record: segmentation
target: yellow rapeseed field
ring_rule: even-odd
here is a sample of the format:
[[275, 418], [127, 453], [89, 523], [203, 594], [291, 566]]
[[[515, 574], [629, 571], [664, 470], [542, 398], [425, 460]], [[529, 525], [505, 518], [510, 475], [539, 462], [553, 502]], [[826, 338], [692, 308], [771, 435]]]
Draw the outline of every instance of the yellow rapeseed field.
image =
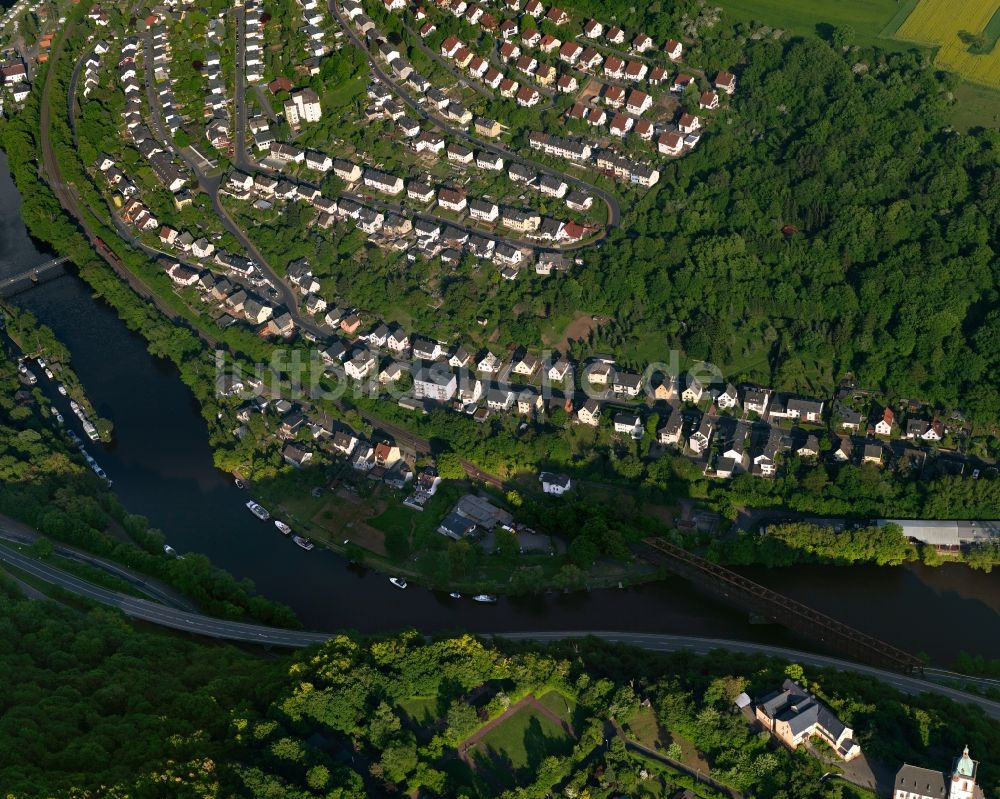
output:
[[968, 52], [968, 46], [959, 36], [960, 31], [980, 35], [1000, 6], [999, 0], [921, 0], [895, 33], [896, 38], [939, 47], [935, 62], [936, 66], [955, 72], [970, 81], [1000, 88], [1000, 45], [987, 55], [974, 55]]

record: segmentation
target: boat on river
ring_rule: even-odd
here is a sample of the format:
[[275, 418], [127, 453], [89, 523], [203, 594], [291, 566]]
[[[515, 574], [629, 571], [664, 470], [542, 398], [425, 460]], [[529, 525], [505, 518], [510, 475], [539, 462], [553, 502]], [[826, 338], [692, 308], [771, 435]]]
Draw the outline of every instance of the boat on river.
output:
[[266, 522], [270, 517], [269, 512], [257, 503], [251, 500], [247, 502], [245, 506], [259, 519]]
[[18, 371], [24, 381], [30, 385], [35, 385], [37, 382], [37, 378], [34, 373], [29, 370], [23, 363], [18, 367]]
[[64, 418], [55, 406], [51, 406], [50, 411], [52, 415], [61, 426], [64, 422]]
[[61, 395], [66, 396], [67, 394], [67, 390], [64, 385], [60, 384], [56, 386], [57, 390]]
[[44, 370], [45, 376], [50, 380], [54, 378], [54, 374], [53, 373], [50, 369], [46, 367]]
[[389, 580], [392, 585], [400, 589], [407, 589], [407, 583], [405, 579], [397, 577], [390, 577]]
[[450, 594], [449, 592], [449, 597], [453, 598], [454, 599], [461, 599], [462, 595], [458, 592], [451, 592]]
[[474, 601], [482, 603], [497, 603], [497, 598], [495, 595], [483, 594], [478, 594], [473, 597]]
[[296, 535], [292, 539], [295, 544], [304, 550], [309, 551], [314, 548], [314, 544], [307, 539]]
[[275, 526], [282, 534], [287, 536], [292, 532], [291, 527], [282, 521], [278, 520], [274, 521]]
[[239, 489], [244, 489], [245, 485], [243, 481], [239, 478], [235, 478], [234, 485]]

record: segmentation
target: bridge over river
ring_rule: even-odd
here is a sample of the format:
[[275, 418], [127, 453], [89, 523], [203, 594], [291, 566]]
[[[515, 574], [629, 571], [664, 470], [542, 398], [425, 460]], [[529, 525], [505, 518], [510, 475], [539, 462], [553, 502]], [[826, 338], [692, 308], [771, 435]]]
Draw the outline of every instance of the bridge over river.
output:
[[38, 265], [19, 271], [0, 280], [0, 296], [8, 296], [30, 286], [21, 285], [26, 281], [30, 281], [32, 285], [38, 282], [45, 275], [52, 272], [70, 260], [67, 256], [55, 258]]

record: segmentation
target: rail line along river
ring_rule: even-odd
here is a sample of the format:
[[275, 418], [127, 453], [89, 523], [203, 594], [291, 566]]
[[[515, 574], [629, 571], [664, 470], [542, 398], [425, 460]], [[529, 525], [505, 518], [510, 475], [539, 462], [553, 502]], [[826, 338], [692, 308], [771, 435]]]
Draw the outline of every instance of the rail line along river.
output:
[[[800, 645], [775, 628], [750, 625], [746, 616], [705, 599], [676, 578], [631, 589], [502, 600], [493, 606], [457, 601], [413, 586], [404, 594], [391, 586], [383, 575], [354, 570], [342, 559], [327, 551], [303, 552], [245, 511], [246, 495], [213, 466], [205, 425], [196, 403], [171, 364], [150, 356], [142, 339], [132, 332], [71, 273], [20, 293], [15, 300], [52, 328], [73, 352], [73, 365], [98, 413], [114, 420], [116, 437], [111, 445], [93, 444], [88, 448], [114, 481], [114, 488], [129, 510], [146, 515], [178, 551], [200, 551], [238, 577], [252, 579], [260, 592], [291, 605], [309, 628], [329, 630], [344, 627], [370, 633], [412, 627], [425, 631], [623, 630], [735, 638]], [[746, 571], [750, 577], [912, 653], [923, 650], [942, 663], [962, 649], [1000, 658], [1000, 574], [987, 575], [958, 566], [913, 568], [825, 567]], [[5, 155], [0, 158], [0, 280], [53, 258], [33, 243], [19, 218], [20, 199], [8, 173]]]

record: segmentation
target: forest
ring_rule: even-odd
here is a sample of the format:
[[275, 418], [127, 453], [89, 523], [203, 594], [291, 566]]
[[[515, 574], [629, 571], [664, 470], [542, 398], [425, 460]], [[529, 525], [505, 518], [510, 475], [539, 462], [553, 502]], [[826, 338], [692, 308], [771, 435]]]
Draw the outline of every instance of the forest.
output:
[[[82, 614], [53, 602], [25, 601], [9, 578], [0, 575], [0, 671], [8, 688], [0, 697], [1, 784], [10, 799], [88, 796], [186, 799], [235, 796], [265, 799], [344, 799], [420, 792], [425, 796], [521, 799], [556, 794], [571, 799], [619, 796], [660, 797], [689, 786], [703, 799], [722, 796], [685, 773], [696, 766], [722, 785], [765, 799], [848, 799], [872, 795], [821, 775], [830, 768], [811, 756], [772, 745], [767, 735], [753, 732], [732, 701], [742, 691], [761, 696], [790, 675], [818, 695], [855, 729], [862, 749], [894, 770], [903, 761], [943, 768], [964, 744], [983, 754], [1000, 751], [1000, 727], [975, 709], [930, 696], [910, 698], [872, 680], [768, 659], [715, 652], [711, 657], [654, 654], [588, 640], [552, 645], [488, 643], [466, 636], [428, 641], [413, 631], [374, 640], [342, 634], [319, 647], [297, 653], [266, 656], [137, 629], [104, 608]], [[999, 786], [998, 764], [984, 756], [980, 774], [987, 791]], [[661, 758], [635, 750], [642, 743]]]

